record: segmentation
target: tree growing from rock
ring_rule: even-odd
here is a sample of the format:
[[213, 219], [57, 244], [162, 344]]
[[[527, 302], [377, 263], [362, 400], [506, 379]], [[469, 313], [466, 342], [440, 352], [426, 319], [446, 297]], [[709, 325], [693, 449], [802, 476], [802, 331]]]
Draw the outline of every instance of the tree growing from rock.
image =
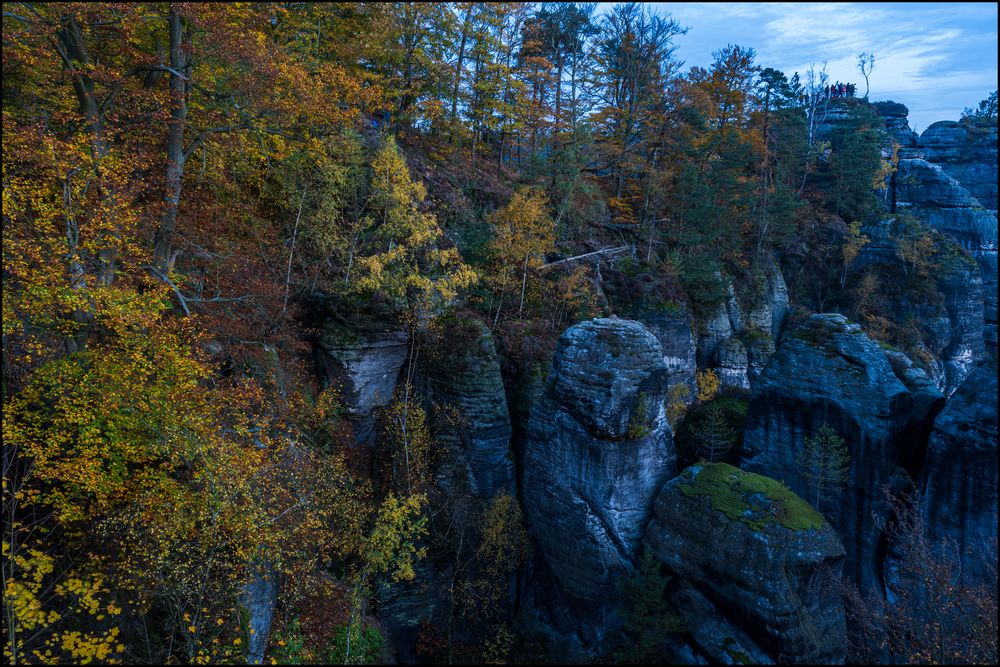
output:
[[814, 436], [806, 438], [797, 459], [802, 475], [814, 494], [814, 507], [819, 507], [825, 493], [843, 486], [847, 479], [849, 471], [850, 457], [845, 441], [828, 424], [824, 424]]
[[710, 463], [715, 463], [721, 460], [732, 447], [736, 434], [729, 425], [725, 415], [720, 407], [714, 403], [710, 403], [706, 407], [702, 418], [696, 428], [697, 450], [699, 458]]

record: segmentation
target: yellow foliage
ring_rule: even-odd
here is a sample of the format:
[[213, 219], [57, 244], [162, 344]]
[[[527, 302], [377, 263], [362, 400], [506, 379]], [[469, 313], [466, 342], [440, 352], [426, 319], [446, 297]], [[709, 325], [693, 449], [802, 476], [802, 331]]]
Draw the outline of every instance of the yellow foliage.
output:
[[698, 402], [705, 402], [714, 398], [717, 394], [720, 388], [720, 381], [717, 375], [713, 369], [708, 369], [696, 372], [697, 396]]

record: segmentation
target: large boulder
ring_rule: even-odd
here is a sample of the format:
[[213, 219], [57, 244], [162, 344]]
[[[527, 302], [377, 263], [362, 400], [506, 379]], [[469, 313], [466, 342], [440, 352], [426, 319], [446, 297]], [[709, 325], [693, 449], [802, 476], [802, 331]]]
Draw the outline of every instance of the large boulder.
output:
[[[715, 659], [732, 664], [724, 655], [736, 651], [744, 655], [767, 656], [770, 663], [826, 664], [843, 662], [846, 651], [846, 626], [839, 581], [845, 551], [835, 532], [819, 514], [780, 482], [721, 463], [695, 465], [664, 485], [655, 502], [654, 517], [647, 529], [646, 544], [684, 583], [694, 587], [699, 595], [682, 587], [678, 605], [695, 629], [694, 640]], [[702, 596], [715, 603], [716, 613], [729, 623], [707, 622]], [[744, 634], [730, 633], [729, 626], [740, 628]]]
[[928, 535], [933, 540], [948, 539], [957, 546], [960, 555], [962, 577], [967, 584], [984, 583], [983, 578], [990, 560], [995, 568], [998, 513], [997, 477], [998, 473], [997, 444], [998, 386], [996, 365], [989, 364], [976, 369], [955, 393], [937, 418], [929, 441], [926, 464], [920, 481], [922, 509], [927, 522]]
[[339, 388], [346, 412], [354, 427], [356, 441], [368, 443], [373, 431], [375, 409], [388, 405], [392, 398], [400, 372], [409, 352], [409, 338], [406, 332], [394, 330], [354, 330], [330, 322], [323, 328], [316, 347], [316, 356], [322, 384]]
[[560, 338], [541, 400], [532, 410], [527, 435], [523, 476], [523, 499], [527, 519], [542, 554], [564, 593], [595, 606], [609, 599], [620, 576], [631, 571], [656, 492], [674, 470], [676, 458], [664, 406], [667, 372], [662, 350], [655, 336], [638, 322], [611, 318], [587, 321], [568, 328]]
[[511, 425], [501, 374], [493, 339], [488, 328], [479, 319], [451, 317], [434, 326], [421, 359], [421, 371], [432, 407], [436, 441], [443, 449], [455, 452], [470, 472], [469, 490], [480, 497], [490, 498], [500, 491], [514, 494], [514, 466], [510, 451]]
[[[865, 590], [880, 585], [879, 553], [881, 536], [876, 524], [887, 513], [881, 489], [892, 478], [903, 443], [899, 441], [909, 421], [913, 403], [910, 391], [898, 380], [880, 346], [840, 314], [816, 314], [786, 338], [755, 383], [748, 408], [741, 467], [785, 482], [796, 493], [811, 500], [840, 534], [847, 552], [846, 573]], [[845, 485], [816, 490], [799, 462], [805, 438], [815, 437], [824, 424], [830, 427], [845, 441], [851, 460]]]
[[[874, 107], [879, 115], [885, 121], [885, 128], [890, 141], [895, 143], [901, 147], [907, 148], [916, 145], [918, 137], [909, 126], [908, 119], [908, 108], [902, 104], [892, 101], [874, 102]], [[891, 154], [891, 144], [888, 150]]]

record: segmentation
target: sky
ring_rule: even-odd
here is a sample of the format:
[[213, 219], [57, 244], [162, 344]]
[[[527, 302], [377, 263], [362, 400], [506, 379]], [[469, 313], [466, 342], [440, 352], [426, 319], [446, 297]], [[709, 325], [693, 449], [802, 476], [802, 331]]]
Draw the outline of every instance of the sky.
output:
[[[758, 66], [778, 68], [790, 76], [796, 70], [803, 76], [812, 63], [819, 69], [825, 60], [830, 80], [860, 84], [859, 96], [864, 94], [864, 81], [856, 67], [858, 53], [865, 51], [875, 54], [875, 65], [870, 77], [870, 101], [893, 100], [908, 106], [910, 126], [921, 132], [937, 120], [957, 120], [965, 107], [974, 107], [997, 87], [997, 3], [648, 3], [652, 10], [671, 17], [690, 30], [677, 38], [677, 56], [685, 62], [684, 70], [695, 65], [706, 67], [712, 63], [712, 53], [730, 43], [756, 49]], [[601, 3], [602, 10], [613, 3]]]

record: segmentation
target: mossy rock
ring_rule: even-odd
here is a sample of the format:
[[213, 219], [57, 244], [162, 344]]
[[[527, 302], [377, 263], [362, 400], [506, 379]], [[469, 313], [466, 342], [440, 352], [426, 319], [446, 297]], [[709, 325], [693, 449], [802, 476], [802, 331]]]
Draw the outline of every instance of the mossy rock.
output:
[[827, 524], [823, 516], [779, 481], [753, 473], [746, 472], [725, 463], [694, 465], [681, 473], [679, 489], [688, 497], [706, 496], [711, 502], [714, 509], [721, 512], [731, 519], [741, 521], [759, 532], [773, 523], [790, 530], [819, 530]]

